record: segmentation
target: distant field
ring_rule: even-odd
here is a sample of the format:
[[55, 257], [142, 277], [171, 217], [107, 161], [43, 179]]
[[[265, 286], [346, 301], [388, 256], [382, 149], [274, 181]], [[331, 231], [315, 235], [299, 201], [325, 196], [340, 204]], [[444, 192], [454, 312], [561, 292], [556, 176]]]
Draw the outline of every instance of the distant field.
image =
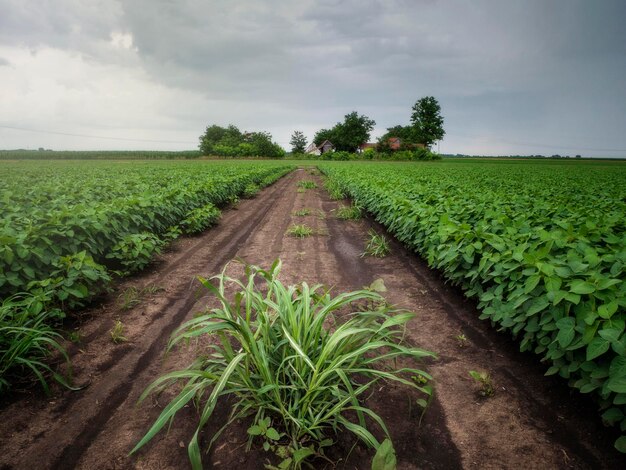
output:
[[0, 150], [0, 160], [40, 160], [44, 159], [91, 160], [132, 159], [187, 159], [198, 158], [202, 155], [198, 150], [182, 151], [53, 151], [45, 150], [41, 151], [35, 150]]

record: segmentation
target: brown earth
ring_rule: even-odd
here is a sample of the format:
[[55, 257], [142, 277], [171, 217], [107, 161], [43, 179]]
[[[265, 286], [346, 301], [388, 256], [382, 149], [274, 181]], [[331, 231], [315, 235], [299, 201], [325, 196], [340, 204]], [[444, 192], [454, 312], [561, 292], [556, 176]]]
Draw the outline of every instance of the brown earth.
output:
[[[180, 413], [167, 433], [163, 431], [133, 457], [128, 454], [173, 395], [171, 391], [136, 405], [143, 390], [162, 373], [186, 366], [194, 356], [193, 348], [176, 350], [164, 358], [163, 351], [172, 330], [213, 301], [200, 287], [195, 277], [216, 275], [228, 261], [236, 257], [267, 268], [277, 257], [284, 261], [280, 279], [286, 283], [308, 282], [332, 286], [335, 293], [358, 289], [382, 277], [388, 290], [385, 295], [391, 303], [418, 313], [408, 332], [410, 343], [437, 353], [439, 358], [424, 365], [434, 378], [435, 396], [419, 424], [421, 412], [408, 390], [383, 385], [366, 401], [388, 424], [398, 456], [398, 469], [511, 468], [537, 469], [552, 468], [625, 468], [624, 458], [611, 447], [616, 433], [601, 426], [594, 404], [571, 391], [558, 379], [545, 377], [536, 357], [519, 353], [510, 338], [477, 319], [475, 305], [449, 286], [414, 255], [392, 240], [390, 255], [382, 259], [361, 256], [369, 228], [385, 231], [371, 220], [342, 221], [333, 216], [338, 205], [321, 189], [297, 192], [296, 181], [313, 178], [321, 188], [321, 179], [301, 169], [287, 176], [251, 200], [242, 201], [238, 207], [225, 211], [219, 225], [198, 237], [181, 239], [144, 275], [120, 283], [107, 302], [80, 315], [76, 321], [80, 340], [70, 345], [75, 382], [85, 387], [78, 391], [57, 390], [48, 398], [36, 389], [22, 390], [5, 399], [0, 408], [0, 469], [188, 469], [186, 445], [194, 430], [196, 411], [189, 406]], [[203, 459], [207, 468], [262, 469], [269, 455], [257, 448], [245, 452], [247, 422], [235, 422]], [[372, 454], [343, 433], [329, 455], [337, 461], [336, 468], [368, 469]], [[476, 383], [467, 375], [469, 370], [489, 371], [496, 391], [492, 398], [478, 398]], [[132, 310], [122, 309], [120, 294], [131, 287], [152, 288]], [[222, 403], [202, 437], [205, 444], [228, 415], [228, 403]], [[315, 235], [300, 240], [287, 235], [285, 231], [293, 223], [306, 223], [315, 229]], [[115, 344], [109, 334], [118, 318], [123, 323], [126, 341]], [[312, 215], [297, 218], [292, 211], [309, 208]]]

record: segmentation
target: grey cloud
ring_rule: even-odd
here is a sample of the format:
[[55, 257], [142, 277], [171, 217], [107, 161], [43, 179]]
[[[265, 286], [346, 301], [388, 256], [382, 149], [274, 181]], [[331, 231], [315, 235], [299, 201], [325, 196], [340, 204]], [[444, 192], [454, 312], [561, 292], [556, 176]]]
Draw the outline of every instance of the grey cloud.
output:
[[[155, 83], [198, 95], [197, 108], [172, 112], [188, 124], [219, 118], [242, 121], [242, 125], [284, 130], [287, 125], [312, 129], [320, 123], [331, 125], [352, 109], [369, 114], [382, 128], [407, 121], [412, 103], [422, 95], [439, 97], [447, 125], [446, 145], [451, 145], [450, 151], [459, 151], [479, 138], [497, 137], [513, 148], [524, 139], [557, 143], [611, 142], [611, 147], [626, 148], [626, 138], [620, 130], [626, 127], [626, 91], [622, 84], [626, 71], [626, 3], [620, 0], [589, 2], [585, 0], [464, 1], [406, 0], [311, 0], [285, 3], [274, 0], [203, 1], [131, 0], [86, 2], [78, 0], [50, 2], [0, 0], [0, 44], [35, 48], [48, 46], [82, 54], [88, 61], [112, 63], [142, 71]], [[109, 43], [112, 31], [132, 33], [134, 50], [112, 50]]]

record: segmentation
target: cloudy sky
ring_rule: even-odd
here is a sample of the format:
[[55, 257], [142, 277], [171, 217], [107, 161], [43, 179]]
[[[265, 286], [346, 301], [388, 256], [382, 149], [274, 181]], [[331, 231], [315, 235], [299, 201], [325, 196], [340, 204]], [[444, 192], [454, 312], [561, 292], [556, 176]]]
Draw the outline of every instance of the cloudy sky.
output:
[[294, 129], [303, 130], [309, 139], [318, 128], [331, 126], [353, 109], [377, 121], [374, 138], [390, 126], [408, 123], [413, 103], [422, 96], [434, 95], [441, 104], [447, 135], [440, 145], [441, 152], [480, 154], [569, 154], [626, 156], [626, 0], [328, 0], [283, 2], [275, 0], [0, 0], [0, 148], [105, 149], [194, 149], [206, 125], [234, 123], [243, 130], [267, 130], [285, 148]]

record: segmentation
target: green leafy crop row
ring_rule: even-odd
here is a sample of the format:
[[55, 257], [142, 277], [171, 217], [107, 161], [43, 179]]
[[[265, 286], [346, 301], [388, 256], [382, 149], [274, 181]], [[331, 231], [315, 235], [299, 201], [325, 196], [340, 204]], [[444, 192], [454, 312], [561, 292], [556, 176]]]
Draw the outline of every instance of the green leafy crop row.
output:
[[[620, 425], [622, 432], [626, 432], [626, 268], [626, 165], [615, 163], [554, 164], [525, 162], [497, 163], [475, 162], [463, 163], [447, 162], [431, 164], [363, 164], [359, 165], [323, 164], [319, 167], [331, 179], [331, 186], [351, 197], [402, 241], [425, 258], [455, 284], [463, 288], [467, 296], [478, 300], [482, 318], [513, 334], [519, 340], [522, 350], [533, 350], [548, 366], [547, 374], [558, 374], [583, 393], [593, 393], [598, 398], [605, 423]], [[615, 443], [618, 449], [626, 452], [626, 435]]]

